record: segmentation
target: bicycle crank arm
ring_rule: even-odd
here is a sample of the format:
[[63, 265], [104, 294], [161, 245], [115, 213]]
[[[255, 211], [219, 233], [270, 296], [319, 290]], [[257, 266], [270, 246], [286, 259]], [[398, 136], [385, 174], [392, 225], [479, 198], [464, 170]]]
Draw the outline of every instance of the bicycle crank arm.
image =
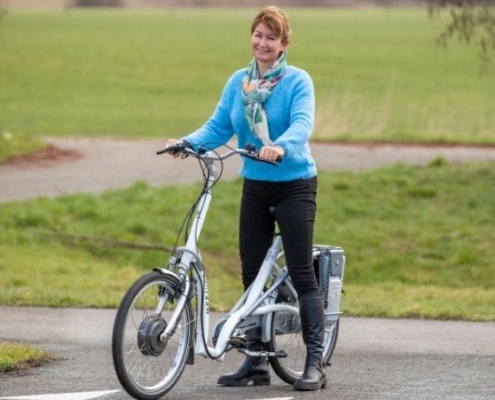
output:
[[262, 351], [252, 351], [244, 349], [239, 349], [238, 351], [250, 357], [267, 357], [284, 358], [288, 356], [286, 352], [283, 350], [278, 351], [274, 352]]

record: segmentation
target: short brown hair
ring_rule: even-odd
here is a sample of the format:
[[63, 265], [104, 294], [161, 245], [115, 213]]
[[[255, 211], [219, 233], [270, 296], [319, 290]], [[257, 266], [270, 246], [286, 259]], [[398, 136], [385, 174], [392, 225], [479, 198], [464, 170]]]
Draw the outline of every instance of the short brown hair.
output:
[[253, 33], [256, 27], [260, 23], [262, 23], [268, 27], [275, 35], [281, 39], [284, 45], [289, 45], [289, 37], [291, 32], [287, 16], [280, 8], [271, 5], [267, 5], [260, 10], [258, 14], [254, 19], [251, 25], [251, 34]]

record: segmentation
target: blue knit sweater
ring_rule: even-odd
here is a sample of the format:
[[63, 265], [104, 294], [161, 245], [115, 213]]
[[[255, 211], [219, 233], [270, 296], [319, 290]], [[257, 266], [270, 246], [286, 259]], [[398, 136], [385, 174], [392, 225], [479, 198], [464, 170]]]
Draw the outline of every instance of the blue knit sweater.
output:
[[[274, 144], [284, 148], [285, 154], [281, 163], [277, 166], [251, 160], [243, 156], [243, 163], [239, 173], [243, 177], [254, 180], [269, 181], [285, 181], [310, 178], [316, 176], [316, 166], [310, 152], [309, 141], [312, 131], [314, 122], [315, 100], [313, 83], [307, 72], [293, 66], [288, 66], [282, 78], [273, 90], [268, 100], [263, 104], [267, 117], [270, 137]], [[236, 134], [239, 148], [248, 143], [254, 144], [258, 150], [262, 147], [262, 143], [250, 130], [244, 115], [244, 107], [241, 87], [245, 69], [236, 72], [230, 77], [225, 86], [218, 104], [213, 114], [201, 128], [182, 139], [188, 141], [195, 148], [203, 146], [207, 148], [216, 148], [228, 142]]]

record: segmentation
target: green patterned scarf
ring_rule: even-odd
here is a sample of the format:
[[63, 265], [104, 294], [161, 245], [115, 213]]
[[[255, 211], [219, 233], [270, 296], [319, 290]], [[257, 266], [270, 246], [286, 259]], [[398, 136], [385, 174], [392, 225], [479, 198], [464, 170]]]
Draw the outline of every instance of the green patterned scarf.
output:
[[244, 112], [250, 129], [256, 137], [260, 139], [264, 145], [273, 145], [273, 142], [270, 140], [266, 115], [262, 105], [269, 97], [273, 89], [279, 81], [284, 73], [287, 66], [286, 58], [286, 54], [284, 51], [276, 62], [266, 71], [260, 80], [257, 66], [255, 58], [252, 60], [246, 69], [242, 84], [242, 96], [244, 104]]

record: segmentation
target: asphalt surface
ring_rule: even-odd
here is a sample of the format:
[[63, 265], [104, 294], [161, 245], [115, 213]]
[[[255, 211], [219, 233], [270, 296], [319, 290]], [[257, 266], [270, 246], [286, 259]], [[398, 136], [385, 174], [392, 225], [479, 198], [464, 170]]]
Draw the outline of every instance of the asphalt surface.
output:
[[[232, 351], [222, 363], [196, 357], [196, 365], [187, 367], [177, 386], [164, 398], [176, 400], [230, 399], [326, 399], [345, 400], [418, 399], [495, 400], [495, 323], [350, 318], [344, 316], [331, 367], [327, 368], [329, 389], [313, 393], [294, 392], [291, 387], [272, 374], [272, 385], [263, 387], [229, 388], [218, 387], [215, 383], [218, 376], [236, 368], [242, 357]], [[17, 340], [34, 344], [59, 356], [59, 361], [25, 371], [0, 375], [0, 399], [78, 400], [94, 398], [117, 400], [130, 398], [121, 388], [114, 373], [110, 355], [111, 332], [115, 310], [0, 307], [0, 339]], [[201, 179], [196, 161], [189, 159], [182, 161], [154, 155], [164, 145], [163, 140], [59, 139], [51, 139], [51, 150], [0, 165], [0, 202], [20, 201], [39, 196], [51, 197], [78, 192], [98, 193], [106, 190], [126, 187], [138, 180], [145, 180], [154, 185], [192, 183]], [[495, 148], [466, 148], [462, 147], [330, 145], [312, 144], [312, 152], [321, 170], [364, 170], [398, 163], [423, 165], [440, 156], [453, 162], [495, 161]], [[225, 164], [224, 177], [236, 177], [239, 161], [233, 158]], [[211, 326], [221, 315], [213, 313]]]
[[[216, 379], [220, 374], [234, 370], [241, 360], [239, 353], [230, 352], [223, 363], [196, 357], [196, 364], [187, 367], [177, 385], [164, 398], [173, 400], [236, 399], [347, 399], [351, 400], [370, 399], [429, 399], [490, 400], [495, 398], [495, 323], [449, 321], [403, 320], [343, 317], [336, 350], [332, 359], [332, 366], [327, 368], [329, 386], [327, 390], [311, 393], [296, 392], [272, 373], [272, 385], [263, 387], [227, 388], [216, 386]], [[70, 393], [117, 390], [112, 394], [101, 396], [105, 400], [131, 399], [120, 386], [114, 373], [110, 354], [111, 332], [116, 310], [0, 307], [0, 338], [33, 343], [60, 356], [62, 360], [18, 374], [0, 375], [0, 399], [41, 394]], [[212, 313], [212, 326], [223, 314]]]

